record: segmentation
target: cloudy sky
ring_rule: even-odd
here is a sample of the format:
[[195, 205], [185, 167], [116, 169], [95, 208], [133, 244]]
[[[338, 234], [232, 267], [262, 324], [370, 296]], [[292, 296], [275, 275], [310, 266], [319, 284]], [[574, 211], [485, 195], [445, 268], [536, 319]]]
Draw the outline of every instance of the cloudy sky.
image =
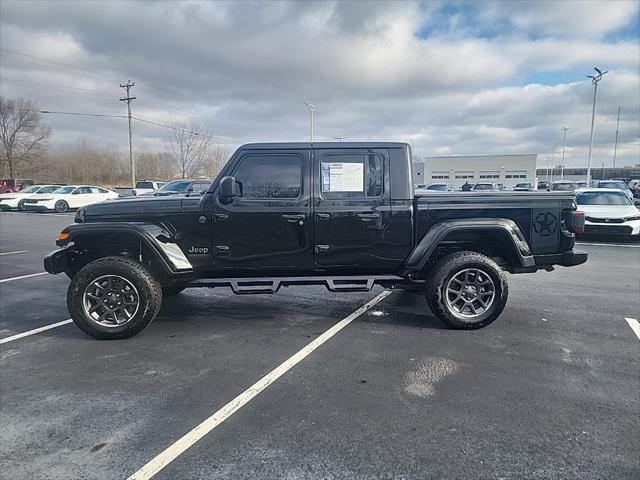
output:
[[[3, 96], [32, 98], [45, 110], [123, 115], [127, 107], [116, 99], [124, 93], [118, 84], [134, 80], [134, 116], [159, 123], [198, 122], [213, 132], [217, 140], [231, 148], [250, 141], [307, 141], [309, 116], [304, 101], [315, 103], [316, 140], [345, 136], [352, 140], [396, 140], [412, 142], [416, 155], [538, 153], [540, 166], [551, 153], [557, 162], [562, 144], [561, 126], [567, 126], [567, 165], [585, 165], [587, 155], [593, 88], [588, 79], [594, 65], [610, 71], [599, 85], [593, 166], [612, 163], [618, 106], [622, 107], [616, 165], [640, 163], [640, 2], [631, 1], [343, 2], [278, 2], [274, 1], [198, 2], [19, 1], [3, 0], [0, 4], [0, 87]], [[46, 115], [46, 121], [53, 129], [55, 146], [82, 139], [127, 150], [126, 119]], [[135, 122], [134, 139], [137, 148], [164, 149], [170, 129]]]

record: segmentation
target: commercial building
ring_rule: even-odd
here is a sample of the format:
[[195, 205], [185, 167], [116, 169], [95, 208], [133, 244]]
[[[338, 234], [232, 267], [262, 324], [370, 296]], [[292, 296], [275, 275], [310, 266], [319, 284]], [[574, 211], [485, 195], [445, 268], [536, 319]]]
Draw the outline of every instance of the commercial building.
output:
[[504, 185], [505, 188], [510, 189], [517, 183], [527, 182], [536, 183], [536, 154], [528, 154], [526, 155], [489, 155], [467, 156], [425, 157], [422, 162], [418, 161], [414, 163], [414, 184], [426, 184], [434, 182], [450, 183], [455, 190], [465, 183], [490, 182]]

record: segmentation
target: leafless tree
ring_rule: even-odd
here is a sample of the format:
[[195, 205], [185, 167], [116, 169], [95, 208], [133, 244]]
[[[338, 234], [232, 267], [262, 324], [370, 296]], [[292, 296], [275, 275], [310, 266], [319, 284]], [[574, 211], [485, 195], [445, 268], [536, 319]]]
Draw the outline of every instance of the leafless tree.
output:
[[15, 99], [0, 97], [0, 141], [1, 145], [0, 160], [11, 178], [15, 178], [24, 166], [28, 167], [41, 157], [46, 146], [51, 130], [42, 123], [41, 115], [37, 106], [32, 100], [23, 98]]
[[200, 171], [208, 155], [210, 149], [213, 145], [212, 135], [197, 123], [193, 123], [189, 125], [182, 123], [177, 123], [173, 125], [175, 129], [169, 141], [167, 148], [169, 152], [175, 159], [179, 175], [183, 178], [194, 175]]
[[216, 145], [209, 148], [208, 157], [204, 159], [201, 166], [200, 173], [207, 178], [211, 179], [215, 178], [227, 161], [230, 155], [229, 150], [221, 145]]

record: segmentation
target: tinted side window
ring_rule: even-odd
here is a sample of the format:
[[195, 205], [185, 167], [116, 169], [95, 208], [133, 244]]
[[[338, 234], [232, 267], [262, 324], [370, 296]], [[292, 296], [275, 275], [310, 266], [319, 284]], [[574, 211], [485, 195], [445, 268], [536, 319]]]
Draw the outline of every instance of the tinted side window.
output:
[[234, 174], [236, 180], [242, 184], [242, 197], [252, 199], [266, 199], [273, 198], [289, 199], [299, 197], [301, 192], [302, 178], [302, 158], [297, 155], [276, 154], [272, 155], [266, 154], [256, 154], [243, 157]]
[[376, 154], [329, 154], [322, 157], [321, 166], [321, 177], [322, 197], [327, 198], [364, 197], [381, 197], [383, 190], [383, 166], [382, 158]]

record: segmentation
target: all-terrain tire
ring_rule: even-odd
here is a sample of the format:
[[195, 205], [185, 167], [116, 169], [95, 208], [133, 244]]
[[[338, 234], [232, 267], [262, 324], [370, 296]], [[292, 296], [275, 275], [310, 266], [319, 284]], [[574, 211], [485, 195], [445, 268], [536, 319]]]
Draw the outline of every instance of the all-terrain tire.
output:
[[[456, 329], [477, 329], [487, 326], [500, 316], [505, 306], [508, 296], [508, 287], [506, 276], [497, 263], [488, 257], [479, 253], [471, 251], [464, 251], [450, 254], [442, 258], [436, 265], [428, 277], [425, 292], [427, 303], [434, 315], [450, 327]], [[447, 298], [447, 289], [452, 278], [466, 270], [479, 271], [490, 278], [493, 284], [494, 294], [492, 301], [483, 312], [472, 318], [463, 318], [460, 312], [456, 312]]]
[[64, 200], [59, 200], [55, 203], [54, 208], [57, 213], [64, 213], [68, 211], [69, 209], [69, 204]]
[[[83, 331], [94, 338], [107, 340], [128, 338], [137, 334], [156, 318], [162, 304], [162, 290], [159, 283], [141, 264], [130, 258], [119, 256], [110, 256], [95, 260], [82, 267], [71, 280], [67, 294], [67, 305], [74, 323]], [[100, 323], [88, 315], [84, 305], [86, 293], [90, 285], [98, 279], [107, 276], [116, 276], [124, 279], [135, 287], [138, 299], [138, 307], [132, 317], [123, 324], [106, 326]]]
[[162, 292], [163, 298], [174, 296], [175, 296], [182, 292], [186, 287], [186, 285], [178, 284], [173, 284], [175, 285], [171, 285], [163, 287], [162, 288]]

